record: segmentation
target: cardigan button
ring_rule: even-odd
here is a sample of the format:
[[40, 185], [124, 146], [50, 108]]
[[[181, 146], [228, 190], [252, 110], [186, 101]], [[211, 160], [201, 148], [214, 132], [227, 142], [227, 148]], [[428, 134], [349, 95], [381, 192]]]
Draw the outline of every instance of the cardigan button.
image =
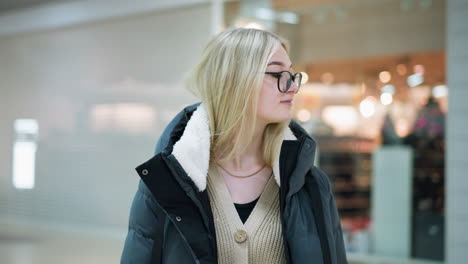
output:
[[148, 175], [148, 170], [147, 169], [144, 169], [143, 168], [142, 173], [144, 176]]
[[246, 241], [247, 239], [247, 235], [246, 231], [242, 230], [238, 230], [234, 235], [234, 238], [237, 243], [242, 243]]

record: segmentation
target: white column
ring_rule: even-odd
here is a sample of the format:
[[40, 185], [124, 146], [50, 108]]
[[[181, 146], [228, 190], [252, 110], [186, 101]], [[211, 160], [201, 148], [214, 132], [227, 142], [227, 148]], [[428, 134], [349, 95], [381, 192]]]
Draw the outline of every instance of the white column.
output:
[[215, 35], [223, 30], [225, 26], [224, 23], [224, 0], [211, 0], [212, 4], [211, 18], [212, 24], [211, 22], [212, 27], [211, 32], [212, 35]]
[[[266, 18], [274, 13], [272, 6], [272, 0], [241, 0], [240, 13], [241, 17], [248, 19], [252, 19], [260, 22], [266, 29], [271, 31], [275, 31], [275, 22], [273, 17], [266, 20]], [[261, 12], [264, 15], [260, 15]]]
[[446, 263], [451, 264], [468, 263], [468, 152], [468, 40], [468, 26], [466, 22], [468, 15], [468, 0], [447, 0], [447, 75], [449, 91], [449, 104], [446, 128], [447, 133], [446, 156], [446, 256]]
[[384, 146], [373, 152], [372, 161], [372, 198], [371, 202], [372, 206], [372, 230], [375, 254], [379, 256], [384, 256], [404, 258], [410, 258], [411, 240], [411, 208], [412, 178], [412, 153], [411, 149], [405, 146]]

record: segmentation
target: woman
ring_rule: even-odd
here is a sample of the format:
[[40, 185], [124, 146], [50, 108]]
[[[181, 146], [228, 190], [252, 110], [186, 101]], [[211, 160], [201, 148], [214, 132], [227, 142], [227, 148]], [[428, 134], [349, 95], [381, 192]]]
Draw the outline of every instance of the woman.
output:
[[188, 107], [178, 114], [165, 130], [157, 145], [156, 156], [136, 168], [141, 180], [131, 209], [129, 231], [121, 259], [121, 263], [292, 263], [346, 263], [341, 228], [328, 177], [313, 165], [316, 142], [292, 119], [291, 110], [292, 100], [299, 89], [302, 75], [290, 73], [291, 65], [286, 41], [271, 32], [253, 29], [232, 29], [219, 34], [207, 45], [201, 60], [194, 70], [189, 81], [191, 90], [201, 98], [202, 103]]

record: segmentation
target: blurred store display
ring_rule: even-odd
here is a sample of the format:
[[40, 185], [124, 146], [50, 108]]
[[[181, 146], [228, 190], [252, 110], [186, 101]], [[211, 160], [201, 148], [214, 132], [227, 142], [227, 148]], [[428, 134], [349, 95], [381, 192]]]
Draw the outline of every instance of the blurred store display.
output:
[[[402, 207], [411, 211], [411, 223], [404, 223], [412, 228], [404, 233], [412, 237], [398, 242], [403, 256], [421, 259], [442, 260], [444, 225], [443, 161], [445, 157], [444, 149], [443, 116], [447, 114], [447, 96], [451, 89], [447, 85], [444, 19], [445, 1], [386, 0], [382, 1], [364, 0], [254, 0], [250, 1], [231, 1], [225, 4], [225, 26], [256, 27], [272, 30], [291, 41], [290, 56], [294, 63], [293, 72], [301, 72], [307, 79], [294, 99], [294, 117], [318, 142], [318, 152], [316, 164], [329, 175], [342, 221], [347, 250], [357, 254], [376, 254], [376, 235], [371, 202], [375, 167], [372, 153], [401, 148], [414, 155], [404, 155], [405, 161], [395, 162], [400, 169], [400, 180], [410, 182]], [[382, 202], [384, 208], [394, 200]], [[292, 19], [281, 19], [286, 14]], [[384, 172], [381, 177], [388, 178]]]
[[435, 98], [430, 97], [427, 103], [419, 112], [411, 134], [404, 139], [404, 143], [412, 147], [414, 152], [413, 167], [413, 212], [412, 221], [413, 225], [412, 244], [412, 253], [414, 257], [440, 260], [444, 260], [445, 229], [444, 204], [445, 196], [444, 192], [445, 186], [445, 116]]

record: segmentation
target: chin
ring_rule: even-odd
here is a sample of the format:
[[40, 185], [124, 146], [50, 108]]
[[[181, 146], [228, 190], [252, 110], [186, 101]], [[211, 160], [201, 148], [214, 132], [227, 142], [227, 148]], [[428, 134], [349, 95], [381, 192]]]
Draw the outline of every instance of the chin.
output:
[[287, 121], [289, 122], [292, 118], [293, 115], [291, 110], [284, 111], [286, 110], [276, 109], [272, 111], [267, 112], [269, 113], [267, 114], [257, 116], [259, 120], [263, 120], [264, 123], [268, 124], [275, 123], [279, 123]]
[[279, 116], [281, 117], [275, 116], [275, 118], [270, 119], [268, 123], [276, 123], [287, 122], [285, 121], [289, 122], [292, 118], [292, 114], [288, 114], [290, 115]]
[[293, 116], [292, 111], [291, 112], [290, 110], [286, 112], [281, 115], [281, 121], [278, 122], [290, 121], [288, 120], [292, 119]]

